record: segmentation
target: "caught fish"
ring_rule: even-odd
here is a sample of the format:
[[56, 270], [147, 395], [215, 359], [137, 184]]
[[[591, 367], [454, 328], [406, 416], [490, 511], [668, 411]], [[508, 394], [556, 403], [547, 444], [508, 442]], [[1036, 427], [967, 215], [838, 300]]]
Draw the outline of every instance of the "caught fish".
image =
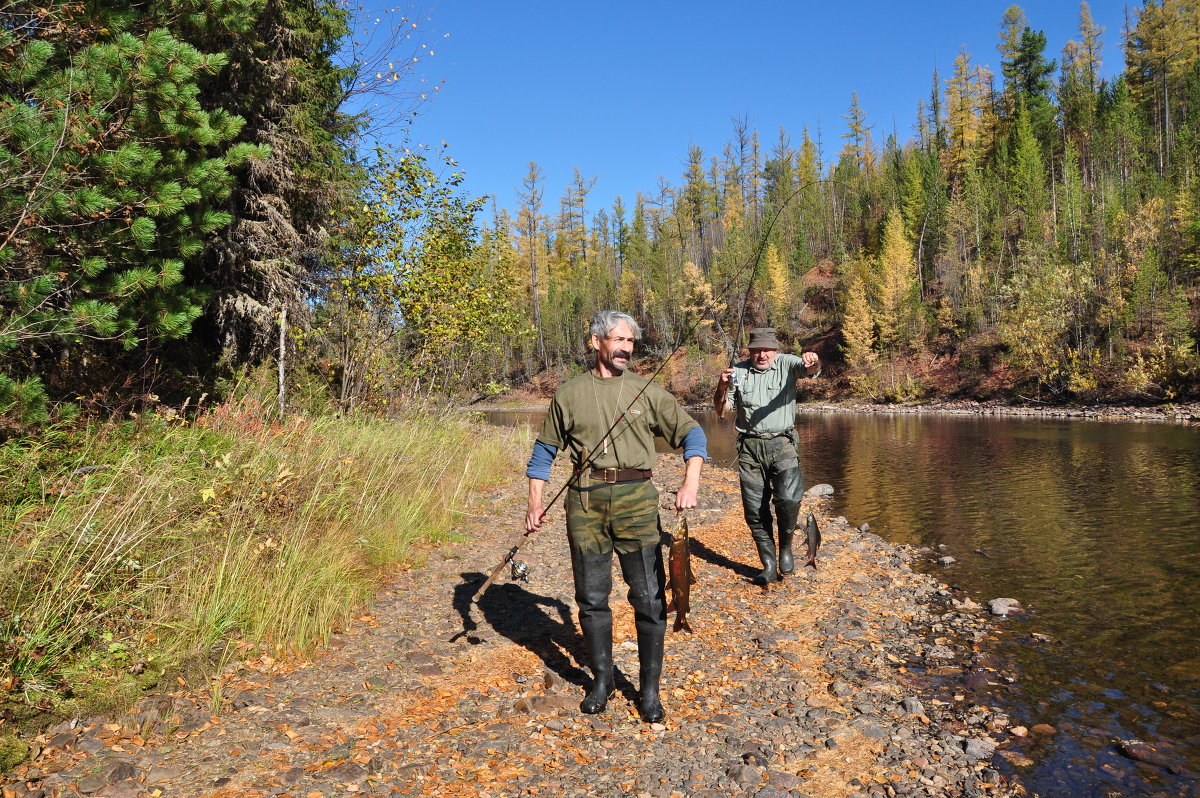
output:
[[815, 518], [814, 514], [810, 512], [807, 517], [806, 527], [807, 549], [808, 560], [805, 565], [816, 569], [816, 555], [822, 539], [820, 530]]
[[687, 615], [690, 609], [690, 586], [696, 582], [690, 563], [690, 539], [686, 516], [681, 521], [676, 531], [672, 533], [672, 539], [669, 555], [669, 584], [671, 596], [666, 613], [676, 612], [676, 618], [673, 628], [676, 632], [681, 630], [691, 633], [692, 629], [687, 620]]

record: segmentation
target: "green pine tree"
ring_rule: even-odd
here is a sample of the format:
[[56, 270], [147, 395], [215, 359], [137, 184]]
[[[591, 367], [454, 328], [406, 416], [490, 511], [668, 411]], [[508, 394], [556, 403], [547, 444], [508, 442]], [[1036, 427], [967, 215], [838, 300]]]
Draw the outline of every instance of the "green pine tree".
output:
[[[0, 279], [0, 351], [5, 351], [9, 380], [31, 386], [44, 379], [60, 389], [84, 368], [87, 356], [112, 345], [129, 350], [147, 340], [185, 336], [202, 310], [206, 292], [184, 279], [184, 263], [203, 249], [205, 237], [231, 221], [222, 205], [235, 185], [232, 170], [265, 151], [249, 143], [231, 144], [245, 120], [199, 102], [200, 83], [228, 63], [223, 54], [198, 50], [163, 27], [148, 27], [133, 9], [110, 5], [56, 3], [38, 12], [39, 23], [0, 28], [0, 50], [16, 54], [0, 63], [0, 191]], [[236, 5], [210, 19], [208, 25], [237, 27], [247, 20]]]

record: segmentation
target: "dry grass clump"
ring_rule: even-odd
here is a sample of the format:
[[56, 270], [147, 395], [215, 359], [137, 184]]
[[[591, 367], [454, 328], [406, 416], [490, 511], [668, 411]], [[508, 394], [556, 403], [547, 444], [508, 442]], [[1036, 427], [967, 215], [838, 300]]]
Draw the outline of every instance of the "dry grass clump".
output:
[[510, 473], [517, 448], [510, 432], [486, 428], [460, 418], [415, 413], [404, 419], [295, 417], [279, 424], [253, 400], [220, 405], [190, 422], [154, 417], [6, 447], [0, 454], [0, 476], [9, 478], [0, 554], [0, 683], [8, 702], [73, 714], [90, 695], [118, 703], [167, 673], [212, 671], [232, 643], [298, 651], [319, 640], [371, 594], [391, 568], [414, 558], [419, 545], [444, 539], [469, 494], [497, 475]]

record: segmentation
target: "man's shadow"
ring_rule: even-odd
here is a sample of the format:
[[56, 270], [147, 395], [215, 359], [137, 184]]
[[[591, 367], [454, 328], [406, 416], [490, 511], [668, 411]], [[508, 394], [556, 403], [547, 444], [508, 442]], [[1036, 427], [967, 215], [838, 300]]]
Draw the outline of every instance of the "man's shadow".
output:
[[[591, 675], [577, 664], [587, 662], [586, 646], [572, 619], [572, 607], [559, 599], [537, 594], [514, 582], [491, 585], [476, 604], [472, 604], [472, 597], [487, 576], [479, 572], [465, 572], [460, 574], [462, 581], [454, 588], [453, 605], [462, 619], [464, 629], [453, 636], [452, 641], [464, 638], [473, 646], [486, 642], [476, 618], [480, 617], [496, 633], [525, 648], [539, 657], [547, 668], [568, 682], [584, 688], [591, 685]], [[614, 667], [614, 678], [617, 690], [628, 697], [636, 695], [636, 690], [626, 677]]]
[[731, 559], [720, 553], [715, 551], [693, 536], [690, 541], [690, 552], [695, 556], [714, 565], [725, 568], [747, 579], [751, 579], [758, 574], [761, 569]]

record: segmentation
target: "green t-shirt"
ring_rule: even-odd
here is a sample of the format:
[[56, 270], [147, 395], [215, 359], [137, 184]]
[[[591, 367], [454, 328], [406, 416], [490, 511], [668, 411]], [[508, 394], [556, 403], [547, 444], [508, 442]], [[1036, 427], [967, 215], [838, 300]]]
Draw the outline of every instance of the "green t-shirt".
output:
[[800, 356], [779, 352], [769, 370], [757, 370], [748, 359], [735, 364], [734, 382], [727, 394], [727, 401], [737, 409], [735, 427], [739, 434], [765, 435], [776, 434], [792, 429], [796, 424], [797, 378], [809, 376]]
[[[658, 458], [653, 444], [656, 435], [665, 439], [672, 448], [680, 448], [687, 433], [699, 425], [682, 408], [673, 396], [656, 384], [630, 372], [615, 377], [601, 378], [589, 372], [563, 384], [554, 396], [538, 440], [561, 451], [570, 447], [573, 462], [579, 463], [584, 446], [588, 448], [594, 468], [652, 469]], [[604, 441], [602, 437], [618, 416], [623, 416]]]

